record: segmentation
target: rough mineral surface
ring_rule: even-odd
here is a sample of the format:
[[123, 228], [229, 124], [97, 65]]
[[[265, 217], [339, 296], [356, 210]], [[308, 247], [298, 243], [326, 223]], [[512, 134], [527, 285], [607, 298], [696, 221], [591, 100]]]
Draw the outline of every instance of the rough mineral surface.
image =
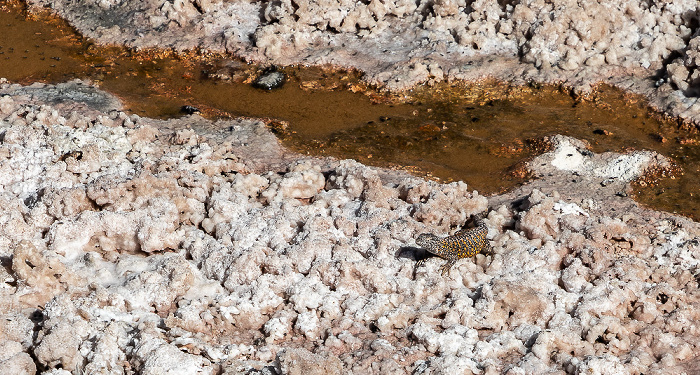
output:
[[[463, 183], [440, 184], [396, 172], [367, 167], [356, 162], [305, 158], [285, 151], [260, 121], [248, 120], [210, 122], [195, 115], [169, 121], [150, 120], [103, 107], [110, 97], [76, 81], [61, 86], [66, 101], [42, 100], [55, 86], [22, 87], [4, 83], [0, 88], [0, 284], [0, 369], [15, 374], [368, 374], [525, 374], [548, 373], [589, 374], [690, 374], [700, 372], [700, 224], [687, 219], [641, 208], [624, 194], [628, 182], [650, 167], [665, 168], [667, 160], [654, 153], [593, 154], [578, 140], [558, 136], [551, 139], [552, 150], [531, 161], [530, 168], [541, 178], [509, 194], [484, 198]], [[472, 215], [484, 211], [494, 254], [459, 261], [445, 278], [437, 271], [443, 260], [429, 260], [426, 266], [414, 270], [416, 260], [427, 255], [413, 240], [419, 233], [452, 234]]]
[[647, 96], [657, 108], [700, 124], [700, 8], [695, 0], [370, 0], [281, 0], [269, 1], [233, 0], [25, 0], [33, 8], [51, 7], [85, 35], [104, 43], [121, 44], [138, 48], [204, 49], [231, 53], [249, 60], [280, 65], [297, 64], [331, 64], [360, 69], [368, 81], [393, 89], [406, 89], [418, 83], [457, 78], [475, 80], [490, 76], [518, 84], [532, 81], [562, 83], [580, 92], [587, 92], [594, 83], [607, 82]]

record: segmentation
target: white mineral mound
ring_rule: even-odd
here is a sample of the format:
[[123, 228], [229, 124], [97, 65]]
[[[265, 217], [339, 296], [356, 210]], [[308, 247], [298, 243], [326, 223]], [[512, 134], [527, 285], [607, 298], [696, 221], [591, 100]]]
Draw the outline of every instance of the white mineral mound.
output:
[[[0, 368], [7, 373], [211, 374], [220, 373], [516, 373], [693, 373], [698, 371], [698, 268], [700, 261], [700, 225], [687, 219], [639, 208], [632, 200], [613, 194], [644, 169], [664, 161], [646, 153], [593, 155], [571, 138], [555, 138], [553, 150], [532, 161], [543, 178], [509, 194], [487, 198], [462, 183], [441, 184], [349, 161], [306, 158], [286, 152], [260, 122], [246, 119], [211, 123], [195, 115], [166, 122], [126, 115], [117, 108], [97, 110], [85, 96], [49, 105], [50, 96], [30, 95], [19, 85], [0, 86], [0, 289]], [[437, 271], [443, 260], [431, 260], [415, 271], [415, 237], [424, 231], [446, 236], [461, 227], [471, 215], [485, 211], [494, 254], [458, 261], [446, 278]], [[101, 93], [74, 81], [61, 87], [65, 91]], [[619, 182], [599, 183], [619, 171]]]

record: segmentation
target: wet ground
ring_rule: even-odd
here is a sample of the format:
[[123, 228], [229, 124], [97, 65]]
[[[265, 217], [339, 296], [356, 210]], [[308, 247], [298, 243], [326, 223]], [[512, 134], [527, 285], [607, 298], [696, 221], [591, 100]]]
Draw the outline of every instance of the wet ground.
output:
[[638, 182], [633, 194], [641, 203], [700, 219], [700, 137], [672, 119], [665, 119], [647, 108], [642, 99], [602, 85], [588, 98], [575, 98], [568, 92], [552, 86], [513, 87], [497, 82], [466, 83], [458, 82], [419, 87], [408, 93], [389, 95], [376, 92], [362, 83], [358, 73], [325, 68], [282, 68], [288, 79], [284, 87], [268, 91], [255, 88], [250, 84], [261, 72], [262, 68], [214, 55], [173, 56], [159, 51], [134, 52], [115, 47], [99, 47], [79, 36], [61, 20], [42, 14], [27, 18], [18, 2], [4, 4], [0, 13], [0, 76], [16, 82], [59, 82], [74, 78], [88, 79], [123, 99], [127, 111], [145, 116], [165, 118], [183, 115], [182, 106], [188, 105], [197, 109], [206, 117], [246, 116], [268, 118], [270, 126], [288, 147], [305, 153], [355, 159], [367, 164], [403, 169], [445, 181], [461, 180], [485, 194], [504, 191], [524, 182], [528, 177], [521, 167], [523, 162], [541, 150], [541, 138], [553, 134], [564, 134], [587, 140], [595, 152], [651, 149], [673, 158], [682, 171], [675, 176]]

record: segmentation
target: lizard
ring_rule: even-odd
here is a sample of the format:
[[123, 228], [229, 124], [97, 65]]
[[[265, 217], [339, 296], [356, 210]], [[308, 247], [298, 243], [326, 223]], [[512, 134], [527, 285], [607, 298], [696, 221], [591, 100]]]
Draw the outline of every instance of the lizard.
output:
[[[476, 215], [474, 220], [475, 228], [463, 228], [451, 236], [442, 238], [430, 233], [424, 233], [419, 235], [416, 240], [417, 245], [431, 253], [448, 261], [440, 268], [442, 276], [448, 273], [457, 260], [474, 256], [478, 253], [491, 248], [490, 244], [486, 237], [488, 230], [481, 215]], [[418, 261], [416, 267], [423, 265], [428, 258], [425, 258]]]

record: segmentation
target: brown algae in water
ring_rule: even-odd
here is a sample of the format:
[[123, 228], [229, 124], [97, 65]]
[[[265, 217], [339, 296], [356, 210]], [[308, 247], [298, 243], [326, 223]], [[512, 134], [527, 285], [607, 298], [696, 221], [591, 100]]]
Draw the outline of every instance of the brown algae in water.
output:
[[462, 180], [484, 193], [502, 192], [524, 182], [527, 176], [517, 166], [538, 152], [538, 140], [547, 135], [563, 134], [587, 140], [595, 152], [649, 149], [674, 158], [683, 171], [681, 175], [636, 183], [634, 193], [637, 200], [656, 208], [700, 218], [700, 147], [697, 133], [682, 131], [675, 121], [665, 120], [648, 109], [641, 98], [602, 85], [586, 100], [576, 99], [564, 90], [550, 86], [514, 87], [498, 82], [463, 83], [459, 82], [437, 84], [432, 87], [417, 87], [409, 93], [391, 96], [377, 93], [360, 80], [360, 74], [327, 67], [306, 68], [289, 67], [278, 70], [287, 77], [284, 85], [271, 91], [256, 89], [251, 84], [264, 69], [216, 55], [195, 53], [175, 55], [162, 51], [135, 52], [119, 47], [99, 47], [77, 34], [61, 19], [45, 14], [28, 19], [17, 2], [9, 2], [0, 7], [0, 27], [3, 35], [11, 35], [0, 43], [0, 76], [22, 83], [63, 81], [74, 78], [88, 79], [123, 99], [127, 111], [149, 117], [165, 118], [181, 116], [184, 105], [197, 109], [206, 117], [244, 116], [276, 119], [270, 122], [285, 145], [295, 150], [311, 154], [355, 159], [367, 164], [400, 169], [446, 181]]

